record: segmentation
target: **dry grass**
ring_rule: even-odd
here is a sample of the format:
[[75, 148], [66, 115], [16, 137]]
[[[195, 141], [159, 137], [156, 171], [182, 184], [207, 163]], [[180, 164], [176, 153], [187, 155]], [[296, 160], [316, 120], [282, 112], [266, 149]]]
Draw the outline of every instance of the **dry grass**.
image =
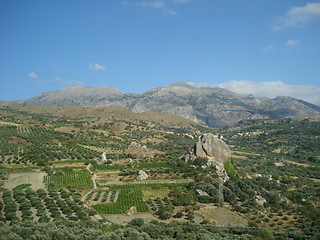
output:
[[214, 222], [217, 224], [215, 225], [224, 226], [247, 226], [248, 223], [247, 220], [238, 214], [226, 208], [214, 207], [206, 207], [196, 212], [196, 214], [198, 214], [210, 222]]
[[318, 182], [319, 184], [320, 180], [320, 179], [310, 178], [309, 179], [315, 182]]
[[133, 219], [136, 218], [140, 218], [144, 219], [144, 221], [148, 222], [152, 220], [159, 220], [150, 213], [136, 213], [136, 214], [129, 216], [126, 214], [109, 214], [103, 215], [104, 218], [113, 223], [118, 224], [124, 224], [129, 222]]
[[31, 143], [27, 141], [26, 140], [19, 137], [13, 136], [12, 136], [10, 140], [10, 144], [23, 144], [28, 146], [32, 144]]
[[44, 172], [22, 172], [20, 173], [13, 173], [9, 174], [9, 177], [7, 181], [4, 185], [4, 188], [11, 190], [15, 187], [22, 184], [31, 184], [31, 188], [35, 190], [39, 189], [40, 188], [45, 188], [45, 185], [43, 181], [44, 177], [47, 174]]
[[[54, 162], [54, 163], [53, 167], [56, 168], [72, 167], [83, 167], [85, 166], [85, 162], [75, 162], [73, 163], [69, 162], [71, 163], [58, 162]], [[50, 163], [52, 163], [51, 161]]]
[[21, 126], [21, 124], [18, 124], [10, 122], [0, 121], [0, 125], [6, 125], [17, 126]]
[[149, 199], [155, 199], [159, 197], [160, 198], [164, 198], [168, 196], [169, 192], [169, 188], [165, 187], [157, 188], [146, 187], [141, 189], [143, 194], [143, 200], [145, 201]]
[[167, 140], [163, 138], [159, 138], [161, 137], [157, 138], [147, 138], [142, 140], [141, 143], [145, 144], [149, 142], [155, 144], [159, 144], [165, 142], [167, 142]]
[[7, 105], [11, 108], [17, 110], [21, 110], [33, 113], [49, 115], [70, 118], [80, 118], [84, 119], [87, 118], [91, 120], [91, 121], [95, 118], [100, 121], [103, 119], [106, 121], [113, 119], [129, 121], [135, 122], [144, 121], [151, 122], [155, 124], [160, 124], [164, 126], [171, 127], [188, 127], [193, 128], [194, 125], [200, 125], [192, 121], [176, 115], [172, 114], [166, 114], [153, 112], [135, 113], [127, 109], [120, 107], [113, 106], [95, 107], [90, 107], [72, 106], [68, 107], [46, 106], [28, 105], [30, 106], [11, 105]]
[[119, 176], [120, 171], [102, 171], [95, 173], [97, 174], [97, 178], [96, 179], [98, 183], [101, 182], [102, 182], [119, 181], [121, 177], [122, 176]]
[[285, 162], [299, 166], [306, 167], [311, 167], [311, 165], [302, 163], [298, 163], [293, 161], [288, 160]]
[[122, 150], [120, 150], [109, 148], [101, 148], [93, 146], [85, 145], [77, 144], [77, 145], [87, 149], [102, 153], [105, 152], [108, 154], [118, 154], [122, 153]]
[[60, 127], [55, 129], [55, 131], [63, 133], [77, 133], [81, 131], [81, 129], [69, 126], [65, 126], [67, 127]]

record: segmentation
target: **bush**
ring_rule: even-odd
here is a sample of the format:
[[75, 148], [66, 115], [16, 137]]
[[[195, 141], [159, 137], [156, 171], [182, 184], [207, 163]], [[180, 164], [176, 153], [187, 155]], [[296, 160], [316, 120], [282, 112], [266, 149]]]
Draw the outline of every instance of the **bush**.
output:
[[140, 227], [141, 226], [144, 224], [144, 220], [141, 218], [136, 218], [132, 219], [129, 223], [131, 225]]
[[183, 217], [184, 214], [182, 212], [178, 212], [172, 217], [176, 218], [180, 218]]

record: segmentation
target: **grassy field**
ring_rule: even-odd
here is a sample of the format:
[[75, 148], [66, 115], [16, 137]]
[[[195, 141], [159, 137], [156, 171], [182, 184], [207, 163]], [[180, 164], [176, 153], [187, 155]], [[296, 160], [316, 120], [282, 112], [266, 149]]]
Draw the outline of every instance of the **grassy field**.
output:
[[235, 180], [236, 178], [236, 173], [237, 173], [232, 163], [231, 164], [231, 160], [227, 160], [229, 161], [224, 162], [224, 167], [227, 173], [230, 178], [230, 179]]
[[143, 200], [145, 201], [149, 199], [164, 198], [168, 196], [169, 192], [169, 188], [167, 187], [143, 187], [145, 188], [141, 188], [143, 195]]

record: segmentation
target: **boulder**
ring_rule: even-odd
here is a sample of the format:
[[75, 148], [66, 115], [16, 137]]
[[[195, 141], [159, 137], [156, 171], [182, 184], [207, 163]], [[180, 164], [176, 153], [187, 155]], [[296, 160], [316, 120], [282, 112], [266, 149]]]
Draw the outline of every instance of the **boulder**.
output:
[[98, 159], [97, 163], [100, 164], [104, 164], [106, 161], [107, 163], [106, 152], [103, 152]]
[[259, 195], [255, 196], [254, 200], [257, 204], [258, 205], [263, 207], [265, 203], [267, 203], [266, 199]]
[[143, 180], [146, 180], [148, 178], [148, 174], [144, 171], [143, 170], [139, 170], [139, 176], [136, 178], [141, 181]]
[[128, 210], [127, 215], [131, 216], [137, 214], [137, 210], [136, 206], [133, 206]]
[[214, 158], [216, 162], [222, 162], [222, 163], [228, 160], [231, 156], [231, 152], [229, 148], [225, 142], [217, 136], [210, 133], [208, 134], [204, 134], [200, 136], [198, 142], [196, 143], [195, 150], [195, 154], [197, 157], [201, 157]]
[[200, 196], [208, 196], [210, 195], [206, 192], [200, 189], [196, 189], [197, 194]]

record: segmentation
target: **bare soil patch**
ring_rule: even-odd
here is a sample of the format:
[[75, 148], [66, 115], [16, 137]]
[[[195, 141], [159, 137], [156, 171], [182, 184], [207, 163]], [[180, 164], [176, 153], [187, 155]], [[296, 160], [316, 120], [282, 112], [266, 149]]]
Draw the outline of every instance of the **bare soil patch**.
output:
[[140, 218], [144, 219], [144, 221], [148, 222], [152, 220], [159, 220], [150, 213], [137, 213], [135, 214], [130, 216], [126, 214], [108, 214], [102, 215], [104, 218], [113, 223], [118, 224], [124, 224], [129, 222], [133, 219], [136, 218]]
[[111, 128], [110, 131], [114, 133], [122, 133], [125, 129], [127, 125], [128, 127], [128, 124], [120, 122], [115, 123]]
[[54, 168], [58, 168], [71, 167], [84, 167], [85, 165], [85, 163], [83, 162], [66, 163], [61, 162], [63, 163], [54, 163], [53, 166]]
[[143, 200], [145, 201], [149, 199], [155, 199], [159, 197], [159, 198], [163, 198], [167, 197], [169, 193], [169, 189], [168, 187], [154, 188], [148, 187], [144, 187], [146, 188], [142, 188], [143, 196]]
[[166, 141], [162, 138], [163, 139], [157, 138], [153, 138], [151, 137], [149, 138], [144, 139], [140, 142], [144, 144], [145, 144], [149, 142], [153, 143], [154, 144], [159, 144], [164, 142]]
[[31, 145], [29, 142], [24, 139], [14, 136], [12, 136], [10, 140], [10, 143], [13, 144], [20, 144]]
[[309, 179], [315, 182], [320, 182], [320, 179], [310, 178]]
[[298, 163], [293, 161], [286, 160], [288, 161], [285, 161], [291, 164], [297, 165], [298, 166], [307, 167], [311, 167], [311, 165], [302, 163]]
[[27, 183], [31, 184], [31, 188], [34, 190], [40, 189], [41, 188], [45, 188], [45, 185], [43, 181], [45, 175], [46, 177], [47, 173], [43, 172], [22, 172], [20, 173], [13, 173], [9, 174], [9, 176], [7, 182], [5, 183], [3, 187], [7, 189], [11, 190], [15, 187], [22, 184], [27, 184]]
[[57, 139], [53, 138], [51, 139], [50, 140], [50, 141], [58, 145], [58, 147], [61, 147], [62, 145], [60, 141]]
[[104, 172], [98, 172], [97, 175], [97, 182], [101, 183], [105, 183], [111, 181], [120, 181], [121, 176], [119, 176], [120, 171], [106, 171]]
[[118, 154], [122, 153], [122, 150], [115, 149], [111, 148], [102, 148], [93, 146], [85, 145], [77, 144], [80, 146], [84, 148], [88, 148], [87, 149], [102, 153], [102, 152], [106, 152], [108, 154]]
[[246, 156], [236, 155], [232, 155], [232, 158], [235, 159], [244, 159], [245, 160], [249, 158]]
[[19, 126], [22, 124], [18, 124], [10, 122], [0, 121], [0, 125], [8, 125], [15, 126]]
[[73, 127], [67, 126], [63, 127], [55, 128], [55, 131], [65, 133], [76, 133], [81, 131], [81, 129]]

